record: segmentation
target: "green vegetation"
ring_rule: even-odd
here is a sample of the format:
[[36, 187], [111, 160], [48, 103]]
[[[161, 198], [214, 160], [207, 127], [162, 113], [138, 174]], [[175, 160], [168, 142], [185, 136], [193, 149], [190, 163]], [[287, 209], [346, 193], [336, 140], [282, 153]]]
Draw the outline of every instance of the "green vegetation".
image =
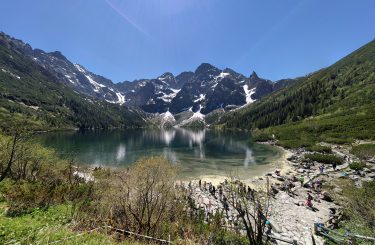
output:
[[361, 159], [367, 160], [366, 159], [374, 158], [375, 156], [375, 144], [361, 144], [352, 147], [352, 151], [351, 152], [355, 155]]
[[8, 128], [14, 123], [26, 123], [38, 130], [42, 130], [62, 128], [100, 128], [123, 127], [139, 127], [144, 125], [143, 117], [145, 117], [144, 113], [121, 106], [109, 103], [80, 95], [75, 92], [71, 89], [63, 85], [45, 70], [30, 59], [13, 51], [5, 45], [0, 45], [0, 128]]
[[354, 139], [375, 139], [375, 40], [366, 45], [329, 67], [302, 78], [298, 78], [298, 82], [292, 86], [275, 92], [255, 103], [241, 110], [229, 113], [222, 117], [222, 122], [226, 128], [234, 128], [263, 129], [270, 137], [273, 133], [283, 146], [294, 148], [314, 145], [321, 141], [341, 144], [352, 143]]
[[209, 240], [216, 244], [248, 244], [247, 238], [222, 228], [221, 224], [222, 214], [213, 215], [211, 223], [205, 222], [204, 212], [197, 209], [188, 197], [186, 191], [178, 191], [175, 186], [178, 167], [172, 165], [163, 158], [158, 157], [142, 159], [128, 170], [120, 169], [115, 170], [107, 169], [98, 169], [90, 173], [96, 180], [81, 177], [76, 173], [89, 173], [84, 170], [74, 166], [74, 162], [59, 159], [54, 152], [32, 142], [26, 133], [18, 132], [11, 136], [0, 136], [0, 243], [45, 243], [57, 241], [63, 239], [63, 244], [79, 244], [83, 243], [96, 244], [134, 244], [130, 238], [104, 228], [106, 225], [167, 240], [170, 234], [173, 241], [182, 241], [189, 239], [199, 244]]
[[[55, 241], [61, 241], [61, 244], [121, 244], [125, 245], [130, 244], [144, 244], [139, 242], [130, 240], [119, 242], [115, 237], [100, 233], [96, 230], [91, 232], [79, 231], [75, 231], [71, 225], [71, 221], [73, 217], [72, 212], [72, 207], [68, 205], [58, 205], [45, 209], [34, 209], [31, 213], [22, 215], [15, 217], [8, 217], [3, 212], [0, 216], [0, 243], [5, 244], [6, 242], [25, 244], [46, 244]], [[6, 207], [6, 203], [0, 203], [3, 208]]]
[[[344, 220], [339, 223], [339, 228], [337, 231], [344, 235], [348, 230], [352, 233], [371, 237], [375, 237], [375, 211], [373, 207], [375, 206], [375, 181], [368, 182], [364, 182], [361, 188], [356, 187], [352, 181], [340, 179], [330, 183], [329, 186], [325, 185], [323, 189], [328, 189], [332, 194], [332, 189], [337, 187], [343, 190], [340, 194], [336, 194], [334, 198], [344, 209]], [[369, 241], [358, 239], [356, 244], [371, 244]]]
[[361, 162], [352, 162], [354, 163], [350, 163], [349, 166], [350, 169], [358, 171], [359, 170], [364, 170], [362, 169], [366, 167], [366, 164]]
[[314, 146], [310, 146], [305, 148], [307, 151], [316, 152], [329, 154], [333, 152], [332, 151], [331, 147], [327, 146], [317, 145], [312, 145]]
[[343, 163], [343, 159], [342, 158], [332, 154], [322, 154], [316, 153], [314, 154], [305, 154], [304, 157], [305, 159], [309, 159], [310, 160], [315, 161], [326, 164], [335, 164], [339, 165]]

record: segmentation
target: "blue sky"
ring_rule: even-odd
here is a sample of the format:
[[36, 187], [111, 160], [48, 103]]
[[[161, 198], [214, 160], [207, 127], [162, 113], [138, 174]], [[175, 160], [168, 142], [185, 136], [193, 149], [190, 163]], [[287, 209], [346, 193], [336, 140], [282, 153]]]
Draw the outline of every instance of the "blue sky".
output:
[[274, 80], [283, 78], [300, 76], [329, 65], [375, 38], [375, 0], [232, 0], [68, 0], [61, 1], [55, 0], [1, 0], [0, 30], [46, 51], [59, 50], [74, 63], [79, 63], [94, 72], [109, 78], [116, 82], [141, 78], [153, 78], [167, 71], [177, 74], [183, 71], [194, 70], [201, 62], [208, 62], [220, 68], [229, 67], [248, 76], [254, 70], [262, 77]]

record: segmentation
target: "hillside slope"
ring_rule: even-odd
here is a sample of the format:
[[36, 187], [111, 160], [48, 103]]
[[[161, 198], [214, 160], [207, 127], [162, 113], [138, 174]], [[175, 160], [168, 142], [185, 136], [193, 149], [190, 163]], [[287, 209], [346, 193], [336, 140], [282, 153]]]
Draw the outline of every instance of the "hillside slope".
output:
[[228, 128], [245, 128], [249, 129], [264, 128], [280, 125], [276, 131], [285, 133], [284, 138], [296, 137], [303, 132], [310, 135], [327, 139], [364, 138], [374, 137], [375, 133], [375, 39], [331, 66], [299, 79], [300, 81], [292, 86], [272, 93], [261, 100], [243, 109], [228, 114], [220, 121]]
[[121, 106], [81, 95], [66, 86], [55, 78], [51, 73], [22, 53], [14, 49], [10, 48], [4, 40], [0, 38], [0, 126], [4, 128], [8, 127], [13, 123], [26, 121], [40, 129], [53, 128], [99, 128], [122, 127], [137, 127], [143, 125], [145, 114], [127, 107]]

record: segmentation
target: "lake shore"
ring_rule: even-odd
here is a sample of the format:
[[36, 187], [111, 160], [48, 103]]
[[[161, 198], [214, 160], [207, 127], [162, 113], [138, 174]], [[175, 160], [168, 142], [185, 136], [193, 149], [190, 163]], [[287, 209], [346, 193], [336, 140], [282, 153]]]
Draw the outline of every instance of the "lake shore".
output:
[[[275, 192], [271, 202], [270, 210], [271, 214], [269, 218], [273, 228], [272, 235], [284, 239], [291, 241], [296, 241], [300, 244], [324, 244], [323, 238], [314, 234], [314, 223], [322, 223], [328, 226], [333, 226], [339, 222], [340, 216], [341, 208], [333, 198], [333, 194], [316, 187], [315, 183], [331, 182], [340, 178], [348, 178], [354, 180], [357, 186], [363, 181], [369, 181], [375, 177], [373, 166], [368, 173], [360, 177], [353, 171], [348, 168], [350, 163], [357, 160], [355, 156], [351, 154], [348, 148], [337, 145], [324, 144], [331, 146], [333, 154], [343, 157], [344, 163], [338, 166], [335, 171], [331, 166], [326, 166], [322, 174], [319, 169], [322, 164], [311, 162], [308, 165], [304, 159], [304, 154], [309, 153], [303, 149], [290, 150], [277, 146], [283, 153], [281, 159], [273, 163], [269, 166], [268, 171], [264, 169], [251, 178], [238, 180], [242, 183], [258, 190], [266, 188], [267, 181], [272, 185]], [[222, 210], [222, 203], [218, 201], [216, 197], [198, 186], [196, 180], [189, 184], [193, 187], [193, 195], [202, 208], [209, 203], [213, 204], [215, 210]], [[230, 181], [230, 178], [225, 176], [207, 176], [200, 176], [202, 182], [210, 182], [215, 186], [224, 184], [225, 180]], [[309, 194], [312, 198], [313, 209], [304, 205]], [[289, 193], [285, 191], [284, 186], [287, 181], [293, 185]], [[261, 144], [266, 144], [275, 145], [275, 142], [264, 142]], [[302, 184], [298, 181], [302, 175], [304, 179]], [[275, 169], [279, 170], [279, 174], [275, 174]]]
[[[281, 146], [272, 145], [273, 147], [277, 147], [280, 152], [280, 156], [272, 160], [269, 164], [263, 165], [255, 165], [251, 167], [252, 176], [248, 177], [238, 177], [235, 173], [226, 175], [201, 175], [195, 178], [191, 178], [191, 180], [195, 180], [199, 179], [202, 181], [210, 182], [215, 185], [222, 183], [227, 179], [232, 178], [238, 179], [242, 182], [248, 185], [252, 188], [259, 188], [265, 184], [264, 177], [266, 173], [273, 172], [277, 169], [284, 173], [293, 170], [287, 159], [291, 157], [294, 154], [290, 150], [280, 147]], [[264, 144], [263, 142], [258, 144]]]

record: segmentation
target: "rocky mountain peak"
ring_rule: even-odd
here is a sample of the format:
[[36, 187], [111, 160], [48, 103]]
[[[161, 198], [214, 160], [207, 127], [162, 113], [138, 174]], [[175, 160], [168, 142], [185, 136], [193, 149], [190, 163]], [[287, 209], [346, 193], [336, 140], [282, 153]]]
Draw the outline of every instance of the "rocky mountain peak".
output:
[[58, 59], [64, 60], [68, 60], [67, 59], [60, 51], [56, 51], [48, 53], [50, 55]]
[[208, 63], [202, 63], [202, 64], [198, 66], [199, 67], [195, 70], [195, 74], [197, 75], [211, 73], [209, 74], [216, 73], [220, 73], [220, 70], [214, 66]]
[[250, 76], [249, 78], [258, 79], [259, 79], [259, 78], [256, 72], [254, 71], [253, 71]]

